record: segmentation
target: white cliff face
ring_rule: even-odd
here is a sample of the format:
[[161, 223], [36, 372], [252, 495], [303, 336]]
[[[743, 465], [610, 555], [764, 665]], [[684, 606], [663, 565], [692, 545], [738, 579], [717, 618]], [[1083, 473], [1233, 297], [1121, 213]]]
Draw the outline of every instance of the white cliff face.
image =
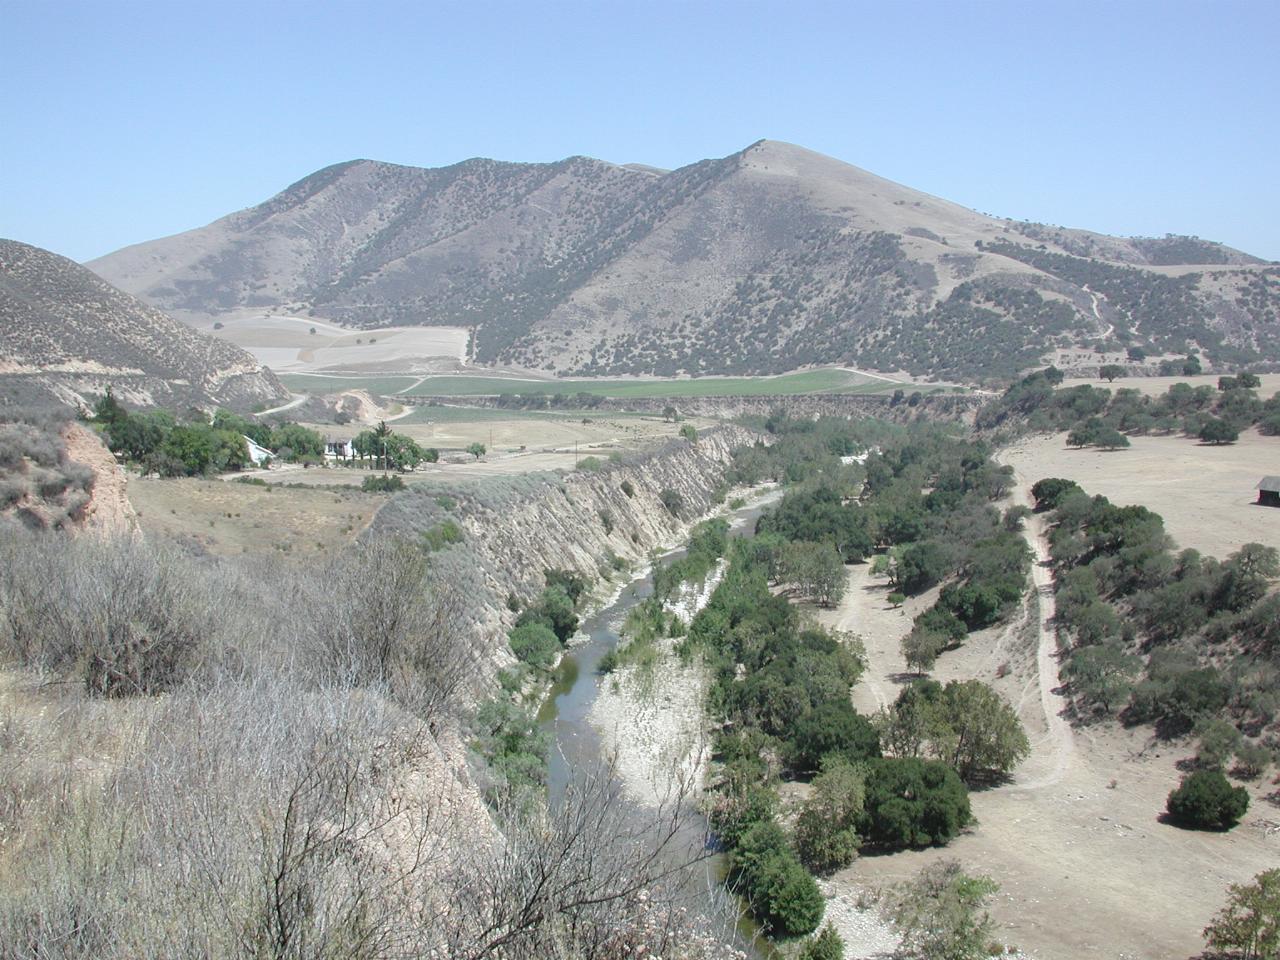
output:
[[[457, 505], [448, 513], [438, 506], [438, 491], [410, 491], [395, 498], [379, 513], [367, 535], [415, 535], [449, 518], [464, 528], [465, 542], [441, 555], [438, 562], [471, 582], [474, 622], [489, 636], [496, 663], [504, 646], [503, 628], [514, 616], [504, 604], [509, 594], [529, 600], [543, 588], [545, 569], [568, 569], [595, 581], [608, 569], [613, 555], [635, 568], [646, 564], [652, 551], [677, 545], [691, 526], [716, 506], [716, 497], [735, 448], [752, 443], [759, 437], [746, 429], [727, 425], [703, 433], [696, 442], [673, 441], [653, 452], [591, 472], [523, 479], [505, 486], [479, 486], [453, 494]], [[663, 493], [679, 495], [680, 506], [675, 515], [663, 504]]]

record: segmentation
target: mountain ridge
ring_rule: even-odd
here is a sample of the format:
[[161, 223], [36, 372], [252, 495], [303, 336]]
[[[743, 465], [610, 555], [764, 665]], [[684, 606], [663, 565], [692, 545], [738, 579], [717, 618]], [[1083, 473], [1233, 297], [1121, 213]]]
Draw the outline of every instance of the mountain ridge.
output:
[[7, 403], [80, 402], [111, 387], [121, 399], [140, 405], [221, 405], [242, 408], [288, 396], [275, 375], [238, 347], [206, 336], [115, 288], [86, 268], [49, 251], [17, 241], [0, 239], [0, 394]]
[[[1110, 348], [1140, 347], [1157, 355], [1197, 349], [1218, 365], [1280, 361], [1280, 286], [1274, 266], [1227, 247], [1190, 237], [1118, 238], [1088, 231], [996, 219], [796, 145], [763, 139], [736, 153], [664, 172], [577, 156], [550, 163], [520, 163], [474, 158], [441, 168], [420, 168], [363, 159], [325, 166], [266, 201], [191, 231], [124, 248], [87, 264], [117, 285], [170, 312], [207, 318], [237, 309], [294, 310], [357, 327], [409, 324], [464, 326], [474, 330], [476, 360], [570, 373], [770, 373], [823, 362], [977, 379], [1010, 375], [1054, 347], [1093, 345], [1106, 333]], [[1160, 299], [1169, 318], [1148, 316], [1144, 302]], [[1052, 256], [1106, 265], [1096, 270]]]

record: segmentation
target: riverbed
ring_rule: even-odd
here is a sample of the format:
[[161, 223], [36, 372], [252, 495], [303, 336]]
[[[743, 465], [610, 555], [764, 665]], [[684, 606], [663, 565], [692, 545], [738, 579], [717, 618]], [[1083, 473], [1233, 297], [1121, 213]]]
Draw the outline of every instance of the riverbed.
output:
[[[553, 685], [538, 714], [539, 725], [552, 737], [547, 774], [551, 802], [556, 803], [575, 778], [608, 769], [616, 778], [631, 769], [633, 782], [619, 784], [626, 802], [635, 807], [637, 817], [654, 817], [653, 798], [666, 812], [678, 798], [666, 790], [666, 796], [654, 796], [654, 785], [636, 779], [637, 766], [611, 758], [605, 736], [591, 724], [592, 709], [604, 685], [614, 681], [598, 671], [601, 659], [621, 642], [621, 628], [631, 608], [653, 594], [652, 567], [623, 587], [614, 598], [582, 621], [579, 638], [562, 657]], [[725, 911], [725, 896], [721, 885], [725, 866], [721, 855], [714, 853], [714, 841], [702, 812], [692, 811], [686, 820], [686, 847], [701, 848], [712, 854], [701, 861], [687, 879], [691, 909], [713, 914]], [[771, 489], [742, 508], [719, 514], [731, 522], [730, 537], [750, 535], [761, 512], [782, 497], [780, 489]], [[738, 926], [740, 945], [755, 957], [772, 956], [767, 946], [751, 947], [757, 939], [755, 928], [740, 919]], [[670, 718], [678, 724], [702, 726], [700, 697], [694, 717]], [[684, 555], [681, 547], [661, 555], [656, 562], [661, 564]], [[685, 802], [695, 802], [703, 784], [690, 783], [693, 792]], [[696, 683], [698, 674], [692, 672], [688, 681]]]

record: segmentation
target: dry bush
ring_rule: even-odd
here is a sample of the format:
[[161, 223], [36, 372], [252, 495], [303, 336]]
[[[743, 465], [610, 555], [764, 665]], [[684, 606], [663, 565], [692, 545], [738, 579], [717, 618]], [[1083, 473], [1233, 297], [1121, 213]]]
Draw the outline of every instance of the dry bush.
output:
[[215, 629], [218, 607], [217, 590], [192, 560], [170, 550], [153, 547], [127, 537], [109, 542], [88, 538], [69, 541], [53, 536], [23, 535], [0, 536], [0, 603], [3, 607], [3, 629], [0, 633], [0, 648], [24, 665], [57, 671], [77, 671], [89, 690], [107, 697], [159, 692], [181, 683]]
[[[62, 776], [27, 779], [44, 797], [7, 812], [12, 832], [0, 856], [0, 940], [7, 958], [231, 957], [404, 958], [412, 957], [586, 960], [649, 955], [716, 958], [734, 956], [690, 906], [715, 880], [700, 869], [701, 834], [689, 827], [690, 806], [680, 799], [651, 821], [623, 803], [607, 769], [574, 785], [552, 809], [527, 804], [504, 811], [498, 823], [461, 816], [466, 806], [422, 723], [383, 697], [358, 690], [309, 692], [288, 681], [274, 679], [174, 692], [138, 720], [132, 736], [122, 740], [111, 767], [94, 773], [62, 764]], [[72, 727], [99, 721], [98, 711], [123, 704], [82, 697], [66, 708]]]
[[28, 527], [39, 529], [49, 526], [60, 527], [68, 522], [81, 520], [94, 482], [94, 472], [85, 465], [69, 460], [60, 431], [66, 424], [57, 413], [34, 418], [35, 422], [0, 422], [0, 511], [28, 499], [32, 502], [18, 511], [18, 517]]
[[433, 717], [452, 709], [467, 692], [476, 672], [478, 637], [467, 613], [471, 601], [465, 589], [447, 576], [441, 576], [422, 550], [403, 541], [380, 539], [354, 545], [314, 575], [302, 578], [297, 595], [304, 597], [297, 617], [304, 633], [300, 640], [311, 653], [310, 665], [320, 683], [380, 687], [421, 717]]
[[[0, 691], [0, 957], [24, 960], [224, 957], [590, 960], [650, 954], [712, 959], [734, 955], [704, 920], [708, 893], [718, 885], [703, 865], [702, 835], [683, 795], [652, 820], [622, 802], [610, 770], [584, 777], [551, 806], [526, 801], [490, 816], [479, 799], [456, 739], [478, 657], [471, 582], [447, 564], [400, 543], [374, 539], [311, 571], [277, 559], [213, 560], [134, 540], [96, 541], [0, 529], [0, 656], [26, 669], [20, 688]], [[718, 915], [731, 931], [733, 911]]]

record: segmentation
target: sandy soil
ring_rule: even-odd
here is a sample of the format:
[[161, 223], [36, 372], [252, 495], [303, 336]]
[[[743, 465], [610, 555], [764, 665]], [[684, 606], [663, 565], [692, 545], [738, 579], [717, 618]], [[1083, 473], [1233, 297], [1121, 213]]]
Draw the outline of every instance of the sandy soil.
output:
[[[225, 555], [256, 552], [317, 553], [351, 542], [366, 527], [387, 496], [350, 491], [337, 491], [276, 486], [269, 488], [219, 480], [130, 478], [128, 493], [144, 533], [155, 533], [192, 541], [212, 553]], [[336, 471], [296, 470], [298, 477], [323, 477]], [[280, 475], [281, 482], [292, 482], [293, 473]], [[329, 477], [328, 483], [345, 482]]]
[[86, 516], [84, 528], [107, 536], [135, 532], [138, 528], [138, 520], [128, 496], [127, 483], [124, 471], [98, 436], [79, 424], [70, 424], [63, 436], [69, 458], [89, 467], [95, 472], [91, 503]]
[[[681, 792], [701, 789], [710, 752], [703, 707], [709, 678], [700, 664], [683, 665], [676, 659], [671, 638], [660, 640], [660, 662], [648, 671], [629, 664], [617, 670], [602, 683], [587, 718], [603, 739], [605, 753], [613, 758], [625, 792], [633, 801], [656, 808], [673, 799]], [[725, 571], [723, 561], [702, 584], [688, 585], [666, 606], [686, 623], [705, 605]]]
[[1001, 457], [1031, 483], [1048, 476], [1075, 479], [1089, 494], [1102, 494], [1117, 504], [1143, 504], [1163, 516], [1167, 530], [1179, 545], [1223, 558], [1248, 541], [1280, 547], [1280, 509], [1256, 506], [1256, 485], [1264, 474], [1280, 474], [1280, 438], [1260, 436], [1255, 430], [1248, 430], [1235, 445], [1209, 446], [1181, 437], [1132, 437], [1130, 449], [1110, 452], [1066, 448], [1064, 434], [1041, 435], [1017, 441]]
[[350, 330], [316, 318], [249, 313], [216, 318], [223, 326], [215, 331], [210, 324], [205, 332], [237, 344], [250, 352], [261, 362], [280, 373], [310, 373], [356, 368], [367, 370], [378, 368], [412, 371], [418, 368], [429, 369], [428, 360], [443, 357], [465, 363], [468, 335], [466, 328], [438, 327], [392, 327], [369, 330]]
[[[1166, 796], [1182, 776], [1174, 764], [1191, 752], [1190, 746], [1152, 741], [1149, 729], [1125, 730], [1113, 724], [1066, 728], [1054, 657], [1048, 570], [1038, 566], [1027, 608], [1008, 625], [973, 634], [961, 649], [943, 654], [932, 676], [942, 681], [975, 677], [993, 684], [1018, 710], [1032, 744], [1032, 754], [1008, 784], [971, 794], [977, 823], [944, 849], [864, 857], [833, 879], [835, 893], [846, 908], [862, 893], [905, 879], [933, 860], [955, 858], [1002, 884], [991, 911], [1001, 927], [1003, 942], [1041, 958], [1142, 958], [1152, 960], [1195, 956], [1203, 947], [1200, 931], [1222, 903], [1227, 883], [1245, 881], [1280, 858], [1280, 811], [1262, 799], [1258, 788], [1245, 823], [1226, 834], [1189, 832], [1160, 822]], [[884, 600], [888, 588], [869, 580], [865, 566], [850, 569], [850, 587], [840, 608], [825, 615], [828, 622], [865, 637], [870, 666], [854, 697], [863, 711], [894, 695], [905, 678], [897, 641], [909, 630], [911, 616], [928, 604], [928, 598], [908, 602], [904, 615], [892, 610]], [[874, 957], [884, 949], [867, 917], [854, 911], [861, 925], [851, 925], [848, 957]], [[1031, 480], [1020, 476], [1024, 493]]]

